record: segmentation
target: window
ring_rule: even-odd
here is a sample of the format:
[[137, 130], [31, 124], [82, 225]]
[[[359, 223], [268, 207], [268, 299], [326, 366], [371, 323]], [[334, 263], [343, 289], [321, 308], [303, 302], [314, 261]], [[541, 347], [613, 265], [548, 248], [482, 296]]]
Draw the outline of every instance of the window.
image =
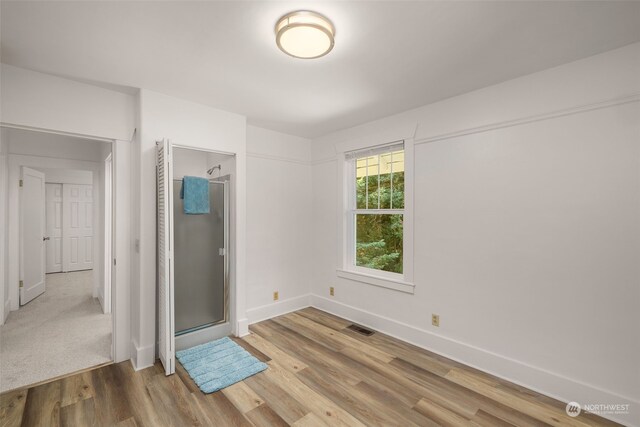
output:
[[345, 154], [347, 195], [346, 224], [346, 271], [359, 272], [389, 279], [403, 280], [405, 271], [405, 151], [403, 142]]

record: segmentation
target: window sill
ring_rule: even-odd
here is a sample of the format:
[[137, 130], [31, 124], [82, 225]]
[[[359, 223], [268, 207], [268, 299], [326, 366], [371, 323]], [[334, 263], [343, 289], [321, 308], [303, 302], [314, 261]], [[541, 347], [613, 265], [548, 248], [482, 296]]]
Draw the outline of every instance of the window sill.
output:
[[338, 277], [385, 288], [411, 294], [414, 294], [415, 285], [401, 280], [377, 277], [377, 276], [356, 272], [339, 269], [337, 271]]

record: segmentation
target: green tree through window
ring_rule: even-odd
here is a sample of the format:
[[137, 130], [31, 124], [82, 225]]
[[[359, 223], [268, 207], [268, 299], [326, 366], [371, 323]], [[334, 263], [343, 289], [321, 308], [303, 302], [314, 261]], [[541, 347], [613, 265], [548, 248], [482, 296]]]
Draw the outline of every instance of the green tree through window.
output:
[[394, 151], [386, 153], [356, 159], [355, 200], [355, 214], [353, 219], [355, 223], [355, 264], [359, 266], [396, 273], [403, 273], [404, 162], [404, 151]]

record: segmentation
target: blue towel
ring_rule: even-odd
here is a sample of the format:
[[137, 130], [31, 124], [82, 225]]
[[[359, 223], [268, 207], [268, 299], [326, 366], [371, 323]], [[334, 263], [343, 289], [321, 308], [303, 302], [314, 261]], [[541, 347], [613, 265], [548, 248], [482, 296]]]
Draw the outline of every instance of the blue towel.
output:
[[199, 388], [205, 393], [215, 392], [262, 371], [267, 369], [267, 365], [257, 359], [229, 338], [225, 337], [221, 339], [176, 352], [176, 356]]
[[183, 204], [184, 214], [206, 214], [210, 213], [209, 192], [209, 183], [208, 179], [204, 178], [189, 176], [185, 176], [183, 179], [182, 185], [180, 193], [180, 197], [184, 200]]

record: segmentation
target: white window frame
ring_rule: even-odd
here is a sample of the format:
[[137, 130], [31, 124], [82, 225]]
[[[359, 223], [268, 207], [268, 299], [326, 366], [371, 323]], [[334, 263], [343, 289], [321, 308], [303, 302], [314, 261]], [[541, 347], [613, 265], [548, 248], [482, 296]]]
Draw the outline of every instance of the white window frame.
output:
[[412, 139], [405, 139], [400, 141], [369, 147], [364, 147], [354, 151], [379, 148], [404, 142], [404, 194], [405, 198], [404, 209], [368, 209], [367, 212], [388, 214], [403, 213], [403, 274], [395, 273], [355, 265], [355, 251], [356, 243], [355, 216], [358, 211], [355, 206], [355, 173], [356, 163], [355, 159], [346, 159], [345, 153], [339, 153], [338, 157], [342, 165], [339, 169], [342, 176], [339, 182], [341, 186], [342, 202], [340, 207], [341, 227], [341, 254], [337, 271], [339, 277], [364, 283], [408, 293], [414, 293], [413, 271], [413, 187], [414, 145]]

